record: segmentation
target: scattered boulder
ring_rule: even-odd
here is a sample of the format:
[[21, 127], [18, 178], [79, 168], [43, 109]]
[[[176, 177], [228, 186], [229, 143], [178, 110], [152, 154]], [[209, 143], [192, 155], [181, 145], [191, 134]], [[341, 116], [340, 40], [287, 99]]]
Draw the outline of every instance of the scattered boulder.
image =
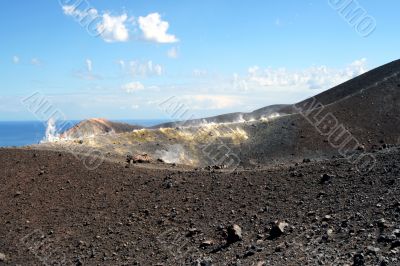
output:
[[2, 253], [0, 253], [0, 262], [5, 262], [6, 260], [6, 255]]
[[143, 154], [139, 155], [131, 156], [133, 155], [127, 155], [126, 162], [131, 164], [138, 163], [149, 163], [153, 160], [152, 159], [148, 154]]
[[272, 227], [270, 231], [270, 234], [269, 239], [275, 239], [279, 237], [285, 233], [285, 228], [289, 226], [289, 224], [285, 222], [275, 222], [275, 223]]
[[227, 230], [227, 243], [230, 244], [240, 241], [243, 239], [242, 234], [242, 230], [240, 226], [235, 224], [230, 226], [229, 226]]

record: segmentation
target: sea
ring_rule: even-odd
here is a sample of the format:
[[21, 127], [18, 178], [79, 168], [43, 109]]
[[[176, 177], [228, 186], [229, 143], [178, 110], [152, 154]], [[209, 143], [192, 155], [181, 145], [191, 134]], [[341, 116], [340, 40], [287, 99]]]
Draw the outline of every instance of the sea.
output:
[[[30, 145], [39, 143], [45, 138], [47, 126], [47, 122], [35, 121], [0, 121], [0, 147], [18, 147]], [[167, 122], [170, 122], [170, 120], [155, 119], [151, 120], [112, 120], [114, 121], [121, 122], [148, 127]], [[68, 121], [68, 125], [73, 126], [81, 121]]]

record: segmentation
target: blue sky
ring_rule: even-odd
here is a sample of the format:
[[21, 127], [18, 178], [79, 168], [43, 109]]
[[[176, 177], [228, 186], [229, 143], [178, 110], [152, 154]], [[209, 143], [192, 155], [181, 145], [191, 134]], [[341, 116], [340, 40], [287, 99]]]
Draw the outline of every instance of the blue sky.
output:
[[[335, 0], [311, 1], [264, 1], [211, 0], [193, 1], [161, 0], [109, 1], [91, 0], [29, 1], [16, 0], [4, 2], [0, 14], [1, 47], [0, 52], [0, 120], [32, 120], [37, 118], [20, 101], [38, 91], [69, 119], [83, 119], [93, 117], [103, 117], [111, 119], [174, 119], [170, 113], [160, 108], [159, 103], [171, 97], [185, 106], [194, 117], [199, 117], [235, 111], [250, 111], [270, 104], [281, 103], [292, 103], [320, 92], [373, 68], [399, 58], [400, 39], [398, 33], [400, 1], [388, 0], [383, 3], [376, 1]], [[359, 11], [360, 17], [354, 16], [353, 11]]]

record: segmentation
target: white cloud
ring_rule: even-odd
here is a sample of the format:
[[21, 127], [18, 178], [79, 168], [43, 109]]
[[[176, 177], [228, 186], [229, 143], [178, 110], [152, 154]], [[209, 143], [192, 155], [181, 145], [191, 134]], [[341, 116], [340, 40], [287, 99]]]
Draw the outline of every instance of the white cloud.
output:
[[128, 93], [132, 93], [136, 91], [143, 90], [145, 88], [143, 84], [139, 82], [129, 82], [131, 83], [124, 84], [122, 87], [122, 89]]
[[17, 56], [13, 56], [13, 62], [14, 64], [18, 64], [20, 62], [20, 58]]
[[85, 9], [78, 9], [78, 7], [73, 5], [64, 5], [62, 8], [65, 15], [74, 17], [82, 26], [87, 26], [97, 21], [96, 27], [97, 33], [107, 42], [125, 42], [129, 40], [130, 32], [129, 26], [132, 27], [131, 31], [135, 33], [137, 25], [139, 27], [145, 40], [161, 43], [174, 43], [179, 41], [174, 35], [168, 34], [169, 24], [167, 21], [162, 21], [160, 13], [152, 13], [145, 16], [140, 16], [137, 24], [134, 18], [129, 16], [125, 13], [115, 16], [110, 15], [108, 12], [100, 12], [94, 8], [88, 7]]
[[159, 13], [152, 13], [144, 17], [140, 16], [138, 22], [139, 22], [139, 26], [143, 33], [145, 39], [149, 41], [153, 41], [159, 43], [174, 43], [179, 41], [175, 36], [167, 33], [170, 24], [166, 21], [162, 21], [161, 17]]
[[271, 68], [262, 69], [257, 66], [250, 67], [248, 70], [248, 74], [247, 81], [259, 86], [278, 90], [282, 88], [298, 90], [296, 89], [328, 89], [366, 72], [367, 70], [365, 57], [364, 59], [357, 60], [342, 69], [329, 68], [325, 66], [316, 66], [298, 71], [290, 71], [284, 68], [275, 69]]
[[98, 15], [98, 11], [94, 8], [89, 8], [85, 10], [81, 10], [77, 9], [77, 7], [73, 5], [64, 5], [62, 7], [64, 14], [69, 16], [73, 16], [80, 20], [82, 20], [87, 17], [94, 17]]
[[97, 24], [97, 30], [98, 34], [102, 37], [104, 41], [109, 42], [126, 42], [129, 38], [129, 32], [127, 27], [125, 24], [132, 20], [128, 18], [127, 14], [123, 14], [119, 16], [113, 16], [107, 13], [103, 13], [101, 16], [95, 8], [90, 8], [83, 10], [78, 9], [76, 6], [70, 5], [63, 5], [62, 8], [65, 15], [72, 16], [82, 24], [84, 24], [86, 20], [90, 20], [94, 21], [100, 18], [100, 23]]
[[143, 77], [152, 76], [160, 76], [162, 75], [164, 71], [163, 67], [159, 64], [154, 64], [151, 60], [146, 62], [132, 61], [129, 62], [129, 72], [131, 75], [135, 77], [139, 76]]
[[88, 72], [92, 72], [92, 61], [90, 59], [86, 59], [86, 64], [87, 70]]
[[169, 58], [173, 58], [174, 59], [178, 57], [178, 49], [175, 47], [173, 47], [167, 51], [167, 55]]
[[103, 21], [98, 25], [98, 31], [106, 42], [124, 42], [128, 40], [129, 38], [129, 33], [127, 28], [125, 24], [128, 18], [127, 14], [123, 14], [120, 16], [112, 16], [106, 13], [101, 17], [103, 17]]

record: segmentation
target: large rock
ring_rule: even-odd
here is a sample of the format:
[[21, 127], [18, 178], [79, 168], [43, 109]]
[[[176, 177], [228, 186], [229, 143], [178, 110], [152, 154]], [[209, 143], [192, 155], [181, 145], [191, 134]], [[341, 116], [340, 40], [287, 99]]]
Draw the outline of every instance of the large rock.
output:
[[272, 227], [270, 231], [270, 239], [275, 239], [279, 237], [285, 233], [285, 228], [289, 226], [289, 224], [285, 222], [281, 222], [277, 221]]
[[243, 240], [242, 239], [242, 231], [241, 227], [235, 224], [228, 227], [227, 233], [228, 233], [227, 239], [227, 243], [230, 244], [235, 242]]

